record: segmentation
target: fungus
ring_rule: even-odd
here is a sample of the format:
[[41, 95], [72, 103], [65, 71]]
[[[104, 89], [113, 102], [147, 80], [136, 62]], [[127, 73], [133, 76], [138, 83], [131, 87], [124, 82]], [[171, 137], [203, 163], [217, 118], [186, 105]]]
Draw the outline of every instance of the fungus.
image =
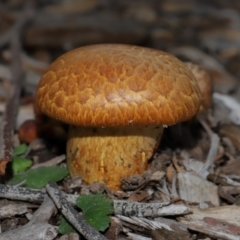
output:
[[200, 104], [200, 93], [198, 85], [191, 71], [179, 60], [170, 54], [157, 50], [142, 47], [119, 44], [99, 44], [78, 48], [66, 53], [53, 62], [40, 80], [36, 95], [36, 104], [41, 111], [48, 116], [69, 124], [69, 131], [67, 145], [67, 163], [71, 176], [81, 176], [84, 181], [89, 184], [96, 182], [106, 183], [109, 188], [117, 191], [120, 187], [122, 178], [131, 176], [133, 174], [141, 174], [148, 168], [148, 162], [159, 144], [164, 126], [172, 125], [192, 118], [198, 111]]
[[212, 104], [213, 86], [213, 82], [211, 77], [209, 73], [202, 67], [198, 65], [191, 62], [185, 62], [185, 64], [192, 72], [194, 76], [198, 83], [200, 89], [201, 95], [201, 104], [198, 113], [198, 115], [200, 115], [205, 112], [209, 109], [211, 108]]

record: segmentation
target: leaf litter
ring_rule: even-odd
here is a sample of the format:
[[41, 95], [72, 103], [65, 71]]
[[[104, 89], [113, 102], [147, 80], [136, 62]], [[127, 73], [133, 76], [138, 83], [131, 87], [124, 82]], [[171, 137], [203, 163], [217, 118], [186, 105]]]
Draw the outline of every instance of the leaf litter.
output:
[[[35, 89], [39, 78], [51, 61], [72, 47], [100, 42], [119, 42], [143, 45], [171, 52], [183, 60], [198, 64], [210, 73], [214, 82], [213, 105], [201, 119], [195, 119], [189, 123], [185, 123], [165, 129], [164, 135], [159, 149], [152, 159], [150, 169], [140, 176], [136, 175], [122, 181], [122, 191], [112, 192], [103, 185], [97, 183], [87, 186], [79, 178], [71, 179], [67, 174], [64, 158], [64, 140], [60, 138], [52, 140], [52, 138], [36, 139], [28, 145], [27, 153], [20, 157], [30, 159], [33, 165], [40, 168], [26, 170], [31, 164], [19, 167], [24, 172], [16, 183], [22, 183], [21, 187], [44, 187], [48, 181], [58, 181], [60, 189], [67, 195], [103, 194], [114, 202], [114, 211], [118, 214], [111, 214], [110, 227], [102, 233], [109, 239], [200, 239], [239, 239], [240, 234], [238, 230], [240, 226], [238, 210], [240, 191], [239, 158], [239, 118], [238, 113], [240, 97], [238, 79], [240, 75], [239, 28], [239, 5], [237, 1], [225, 3], [219, 2], [215, 4], [195, 1], [185, 1], [187, 4], [179, 4], [177, 0], [164, 1], [159, 5], [158, 1], [141, 1], [140, 12], [145, 13], [139, 15], [135, 2], [119, 1], [114, 5], [104, 1], [93, 1], [85, 7], [83, 1], [71, 1], [78, 6], [70, 9], [62, 1], [58, 3], [52, 1], [51, 7], [47, 5], [35, 6], [39, 14], [29, 26], [21, 43], [25, 47], [20, 50], [24, 72], [28, 78], [23, 85], [14, 139], [14, 148], [19, 147], [18, 130], [25, 120], [34, 120], [33, 103]], [[12, 60], [8, 41], [13, 21], [18, 21], [13, 11], [21, 12], [22, 8], [21, 1], [14, 0], [2, 4], [5, 10], [1, 32], [4, 36], [0, 42], [1, 49], [0, 72], [0, 100], [1, 122], [6, 100], [6, 93], [11, 86], [9, 82], [13, 74], [10, 68]], [[36, 205], [25, 205], [17, 211], [6, 193], [1, 195], [0, 216], [6, 216], [1, 219], [1, 233], [8, 233], [21, 226], [24, 234], [29, 215], [35, 214]], [[55, 233], [55, 226], [59, 226], [59, 217], [52, 213], [47, 226], [40, 221], [39, 227], [49, 227]], [[74, 11], [80, 11], [79, 18], [74, 24], [66, 19], [74, 17]], [[64, 132], [66, 126], [56, 125], [53, 132], [45, 131], [51, 135], [55, 131]], [[59, 171], [62, 173], [56, 178], [43, 177], [42, 172], [48, 176]], [[11, 209], [11, 222], [4, 212], [8, 205]], [[95, 26], [91, 25], [91, 19], [97, 19], [101, 24]], [[59, 235], [53, 234], [51, 239], [64, 239]], [[76, 37], [75, 31], [79, 31], [84, 38]], [[40, 184], [28, 179], [30, 177], [40, 180]], [[49, 21], [55, 24], [54, 28], [48, 28]], [[54, 46], [56, 37], [60, 41]], [[18, 198], [24, 198], [20, 191]], [[54, 19], [61, 13], [62, 18]], [[52, 16], [48, 11], [56, 13]], [[108, 12], [107, 19], [103, 16]], [[1, 183], [7, 183], [4, 178]], [[52, 164], [59, 164], [54, 168]], [[100, 213], [99, 219], [103, 219]], [[19, 187], [14, 185], [14, 189]]]

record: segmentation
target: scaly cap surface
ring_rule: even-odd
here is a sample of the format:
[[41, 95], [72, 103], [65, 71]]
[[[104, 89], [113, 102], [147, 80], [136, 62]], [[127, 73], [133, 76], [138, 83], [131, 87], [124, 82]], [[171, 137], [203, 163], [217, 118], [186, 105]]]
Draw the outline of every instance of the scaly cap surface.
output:
[[39, 83], [36, 95], [36, 103], [43, 113], [49, 116], [69, 124], [87, 126], [114, 126], [137, 125], [170, 125], [190, 119], [197, 113], [200, 103], [200, 93], [198, 85], [191, 71], [179, 60], [170, 54], [158, 50], [135, 46], [116, 44], [100, 44], [78, 48], [63, 55], [53, 62], [47, 71], [43, 76]]

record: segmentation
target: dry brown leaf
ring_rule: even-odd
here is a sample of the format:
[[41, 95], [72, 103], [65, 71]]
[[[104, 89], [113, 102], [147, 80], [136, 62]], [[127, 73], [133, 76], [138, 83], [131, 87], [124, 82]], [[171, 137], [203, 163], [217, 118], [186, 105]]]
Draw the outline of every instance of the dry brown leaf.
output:
[[145, 190], [140, 190], [142, 191], [137, 191], [132, 193], [128, 199], [130, 201], [143, 202], [147, 200], [149, 198], [151, 194], [150, 195], [149, 191]]
[[166, 177], [168, 182], [171, 183], [172, 183], [173, 178], [176, 174], [176, 171], [172, 164], [168, 167], [167, 166], [166, 173]]
[[239, 126], [232, 124], [228, 124], [224, 125], [220, 127], [220, 132], [219, 130], [220, 135], [227, 137], [231, 140], [238, 149], [239, 151], [240, 149], [240, 126]]

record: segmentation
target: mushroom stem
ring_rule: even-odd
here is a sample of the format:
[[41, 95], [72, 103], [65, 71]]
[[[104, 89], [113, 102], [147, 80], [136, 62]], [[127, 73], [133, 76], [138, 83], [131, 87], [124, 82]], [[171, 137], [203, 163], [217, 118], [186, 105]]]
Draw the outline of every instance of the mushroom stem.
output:
[[141, 174], [148, 168], [148, 161], [152, 156], [161, 139], [163, 127], [151, 126], [134, 126], [98, 128], [70, 126], [67, 147], [67, 158], [68, 166], [71, 176], [81, 176], [85, 183], [90, 184], [94, 182], [99, 182], [106, 183], [109, 188], [113, 190], [119, 190], [121, 183], [121, 179], [136, 174]]

